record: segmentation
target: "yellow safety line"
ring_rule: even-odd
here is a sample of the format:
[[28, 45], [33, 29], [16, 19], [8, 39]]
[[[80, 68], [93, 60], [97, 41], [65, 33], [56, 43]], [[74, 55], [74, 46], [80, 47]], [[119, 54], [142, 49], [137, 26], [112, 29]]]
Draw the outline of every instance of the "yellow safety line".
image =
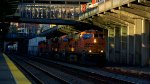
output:
[[6, 63], [7, 63], [10, 70], [17, 84], [31, 84], [31, 83], [25, 76], [15, 65], [8, 57], [8, 55], [7, 57], [4, 53], [3, 55], [6, 61]]

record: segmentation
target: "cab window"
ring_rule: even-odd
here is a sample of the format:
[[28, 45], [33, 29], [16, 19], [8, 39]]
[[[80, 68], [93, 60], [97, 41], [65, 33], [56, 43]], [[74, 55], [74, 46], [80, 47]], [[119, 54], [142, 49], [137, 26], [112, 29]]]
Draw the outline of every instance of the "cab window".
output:
[[68, 42], [68, 38], [64, 38], [63, 41], [64, 42]]
[[83, 34], [83, 38], [86, 39], [92, 38], [93, 36], [93, 34]]

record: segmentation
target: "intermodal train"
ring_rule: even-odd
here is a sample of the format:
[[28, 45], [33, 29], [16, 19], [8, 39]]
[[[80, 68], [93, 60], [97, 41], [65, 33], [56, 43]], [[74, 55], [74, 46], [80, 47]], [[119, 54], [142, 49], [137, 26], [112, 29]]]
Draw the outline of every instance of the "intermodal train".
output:
[[94, 65], [101, 64], [105, 62], [105, 50], [106, 44], [104, 32], [95, 30], [88, 30], [75, 34], [65, 35], [60, 37], [48, 39], [45, 41], [43, 41], [39, 42], [38, 49], [39, 47], [39, 54], [40, 56], [44, 55], [48, 55], [53, 59], [54, 59], [75, 63], [87, 64]]

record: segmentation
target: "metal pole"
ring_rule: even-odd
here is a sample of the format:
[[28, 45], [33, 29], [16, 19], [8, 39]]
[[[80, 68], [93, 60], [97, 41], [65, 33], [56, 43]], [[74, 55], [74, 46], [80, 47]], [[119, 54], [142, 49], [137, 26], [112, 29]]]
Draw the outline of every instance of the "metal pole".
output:
[[130, 62], [129, 51], [130, 53], [129, 49], [130, 51], [130, 46], [129, 48], [130, 44], [130, 38], [129, 40], [130, 36], [130, 29], [129, 24], [128, 22], [127, 31], [127, 64], [131, 63]]
[[107, 49], [108, 47], [107, 54], [107, 60], [110, 61], [110, 36], [109, 38], [110, 34], [110, 30], [108, 28], [108, 35], [107, 42], [108, 40], [107, 45], [108, 43]]
[[113, 31], [114, 35], [113, 33], [114, 38], [113, 36], [114, 40], [113, 38], [114, 42], [113, 40], [114, 44], [113, 42], [114, 46], [114, 53], [113, 51], [114, 56], [112, 57], [114, 57], [113, 61], [116, 62], [116, 52], [115, 54], [116, 48], [115, 50], [116, 46], [115, 43], [116, 45], [116, 28], [117, 27], [113, 26]]
[[106, 1], [104, 0], [104, 13], [105, 15], [106, 5]]
[[[135, 54], [137, 54], [135, 52], [136, 48], [135, 50], [136, 46], [135, 48], [136, 45], [135, 46], [136, 42], [136, 35], [135, 37], [136, 33], [136, 25], [134, 25], [134, 43], [133, 47], [135, 47], [133, 48], [134, 50], [133, 54], [134, 52], [133, 61], [134, 66], [136, 63], [136, 58]], [[136, 19], [134, 19], [134, 23], [136, 24]]]
[[113, 0], [111, 0], [111, 8], [112, 6], [111, 10], [113, 7]]

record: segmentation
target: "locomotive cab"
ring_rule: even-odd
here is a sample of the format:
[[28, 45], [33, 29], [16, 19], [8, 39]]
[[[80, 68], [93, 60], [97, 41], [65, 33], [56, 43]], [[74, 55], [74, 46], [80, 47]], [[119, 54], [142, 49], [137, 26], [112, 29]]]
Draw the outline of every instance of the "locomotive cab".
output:
[[87, 31], [81, 34], [80, 36], [82, 36], [80, 43], [81, 44], [82, 44], [81, 51], [82, 53], [81, 55], [82, 57], [83, 55], [82, 60], [84, 56], [84, 59], [85, 61], [85, 58], [87, 62], [86, 61], [86, 65], [88, 63], [93, 64], [103, 63], [103, 62], [105, 59], [105, 42], [103, 33], [95, 30], [89, 30], [91, 31]]

